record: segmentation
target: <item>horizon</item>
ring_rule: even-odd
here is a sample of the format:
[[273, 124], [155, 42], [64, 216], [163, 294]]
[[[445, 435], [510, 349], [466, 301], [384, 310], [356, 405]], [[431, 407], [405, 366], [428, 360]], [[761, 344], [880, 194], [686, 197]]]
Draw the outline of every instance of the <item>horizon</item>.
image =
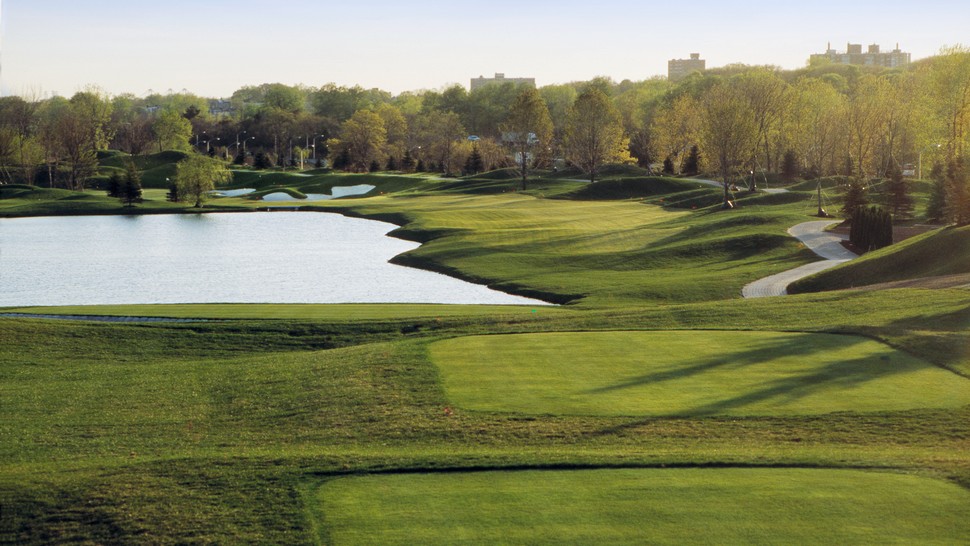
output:
[[271, 83], [317, 87], [327, 84], [383, 89], [395, 95], [458, 85], [468, 88], [470, 79], [502, 72], [508, 77], [532, 77], [539, 87], [587, 80], [604, 75], [616, 81], [641, 81], [667, 74], [667, 61], [699, 53], [710, 69], [732, 64], [769, 65], [790, 71], [806, 66], [810, 55], [823, 52], [828, 43], [841, 52], [847, 43], [879, 45], [884, 52], [899, 47], [917, 60], [936, 55], [942, 47], [960, 44], [963, 15], [970, 15], [970, 7], [949, 0], [931, 0], [907, 14], [901, 2], [861, 2], [848, 6], [825, 0], [806, 10], [785, 9], [763, 0], [745, 3], [743, 7], [703, 0], [690, 5], [695, 10], [608, 0], [592, 7], [574, 0], [555, 3], [541, 0], [520, 7], [510, 0], [496, 0], [484, 8], [470, 2], [431, 0], [412, 6], [380, 0], [365, 0], [351, 5], [329, 6], [298, 0], [277, 11], [253, 0], [215, 0], [200, 6], [184, 0], [173, 0], [160, 10], [141, 1], [91, 0], [83, 6], [68, 0], [10, 0], [0, 4], [0, 93], [36, 96], [67, 96], [93, 85], [111, 95], [186, 92], [209, 98], [226, 98], [242, 87]]

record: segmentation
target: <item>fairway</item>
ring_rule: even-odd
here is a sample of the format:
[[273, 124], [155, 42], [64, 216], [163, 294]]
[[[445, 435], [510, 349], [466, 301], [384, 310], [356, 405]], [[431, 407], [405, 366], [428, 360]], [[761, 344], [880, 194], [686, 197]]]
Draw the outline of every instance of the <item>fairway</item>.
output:
[[768, 469], [626, 469], [620, 470], [534, 471], [390, 475], [338, 478], [323, 484], [311, 501], [321, 534], [319, 541], [337, 544], [675, 544], [869, 544], [956, 543], [970, 536], [970, 492], [952, 484], [916, 476], [845, 470]]
[[439, 367], [448, 398], [458, 407], [472, 410], [567, 415], [807, 415], [840, 412], [898, 411], [919, 408], [956, 408], [970, 403], [970, 380], [869, 339], [844, 335], [768, 332], [714, 331], [620, 331], [515, 335], [471, 336], [436, 342], [430, 346], [430, 358]]

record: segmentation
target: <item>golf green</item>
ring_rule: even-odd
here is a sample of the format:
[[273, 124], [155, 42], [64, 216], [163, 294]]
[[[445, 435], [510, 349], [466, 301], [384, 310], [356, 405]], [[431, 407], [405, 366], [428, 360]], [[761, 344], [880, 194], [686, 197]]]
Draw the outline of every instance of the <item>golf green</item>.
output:
[[340, 478], [324, 483], [311, 501], [322, 541], [337, 544], [848, 544], [954, 544], [970, 536], [970, 492], [948, 482], [908, 475], [847, 470], [781, 469], [623, 469], [619, 470], [527, 471], [380, 475]]
[[430, 358], [439, 367], [448, 398], [456, 406], [470, 410], [573, 415], [804, 415], [846, 411], [863, 412], [904, 410], [918, 408], [956, 408], [970, 403], [970, 380], [873, 340], [857, 336], [798, 333], [730, 331], [615, 331], [460, 337], [431, 344]]

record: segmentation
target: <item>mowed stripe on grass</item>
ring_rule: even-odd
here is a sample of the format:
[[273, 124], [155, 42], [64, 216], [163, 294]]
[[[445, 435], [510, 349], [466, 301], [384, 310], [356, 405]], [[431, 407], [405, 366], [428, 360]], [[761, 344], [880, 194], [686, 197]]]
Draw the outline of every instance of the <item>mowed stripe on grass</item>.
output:
[[571, 415], [806, 415], [845, 411], [864, 412], [960, 407], [970, 403], [970, 380], [880, 343], [857, 336], [779, 332], [715, 331], [612, 331], [462, 337], [433, 343], [430, 347], [431, 360], [439, 367], [448, 398], [457, 406], [470, 410]]
[[953, 543], [970, 535], [970, 492], [950, 483], [916, 476], [847, 470], [769, 469], [623, 469], [613, 470], [486, 472], [360, 476], [334, 479], [320, 487], [310, 502], [324, 542], [339, 544], [747, 544], [878, 544]]

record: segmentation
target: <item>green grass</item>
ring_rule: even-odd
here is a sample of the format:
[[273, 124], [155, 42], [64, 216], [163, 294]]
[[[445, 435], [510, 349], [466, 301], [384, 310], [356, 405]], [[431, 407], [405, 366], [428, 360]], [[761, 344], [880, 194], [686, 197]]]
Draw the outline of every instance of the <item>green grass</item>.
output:
[[646, 470], [537, 471], [365, 476], [334, 479], [321, 486], [312, 499], [319, 505], [321, 541], [337, 544], [768, 544], [898, 544], [959, 543], [970, 534], [970, 492], [945, 482], [909, 476], [869, 472], [785, 469], [656, 469]]
[[765, 332], [691, 331], [633, 332], [625, 331], [466, 337], [437, 342], [430, 347], [431, 357], [440, 369], [447, 396], [454, 405], [470, 410], [565, 415], [803, 415], [845, 411], [896, 411], [928, 407], [955, 408], [970, 404], [970, 380], [866, 338], [820, 334]]
[[[396, 222], [398, 236], [426, 243], [399, 261], [501, 286], [515, 292], [575, 303], [564, 308], [517, 306], [345, 305], [191, 305], [30, 308], [33, 312], [215, 318], [188, 324], [127, 324], [0, 318], [0, 499], [0, 543], [236, 544], [241, 543], [305, 544], [336, 541], [350, 527], [365, 534], [375, 529], [373, 518], [358, 525], [339, 518], [365, 517], [334, 505], [333, 486], [385, 479], [414, 489], [420, 476], [453, 480], [433, 486], [464, 511], [496, 514], [506, 507], [476, 505], [459, 483], [465, 476], [520, 492], [530, 520], [538, 522], [535, 497], [546, 503], [544, 537], [597, 535], [635, 542], [666, 519], [631, 528], [656, 499], [686, 499], [677, 506], [709, 513], [672, 512], [668, 529], [708, 528], [745, 534], [738, 541], [764, 533], [796, 542], [950, 542], [964, 535], [966, 494], [970, 487], [970, 405], [962, 401], [970, 372], [970, 291], [958, 289], [820, 293], [752, 301], [737, 299], [746, 281], [815, 260], [784, 232], [815, 211], [805, 192], [783, 196], [739, 195], [739, 209], [720, 213], [717, 188], [644, 190], [644, 172], [620, 166], [608, 170], [595, 190], [568, 173], [537, 173], [527, 192], [512, 191], [518, 181], [500, 175], [444, 180], [433, 176], [237, 170], [233, 186], [326, 194], [333, 185], [375, 184], [374, 196], [326, 202], [313, 208]], [[586, 389], [642, 376], [641, 363], [657, 344], [640, 343], [655, 335], [670, 349], [676, 337], [705, 339], [671, 355], [655, 393], [682, 406], [649, 414], [632, 389], [612, 388], [606, 409], [511, 411], [500, 406], [514, 393], [501, 393], [492, 410], [465, 409], [434, 360], [439, 347], [476, 340], [505, 343], [461, 354], [461, 361], [497, 359], [521, 339], [540, 340], [541, 352], [508, 354], [508, 362], [577, 363], [550, 383], [588, 375]], [[99, 192], [79, 193], [0, 185], [0, 216], [117, 213], [122, 207]], [[631, 468], [623, 482], [597, 472], [455, 472], [476, 470], [610, 468]], [[179, 212], [189, 207], [166, 203], [161, 188], [148, 190], [138, 213]], [[777, 468], [710, 470], [718, 479], [692, 480], [690, 470], [648, 470], [664, 466]], [[260, 203], [230, 197], [210, 200], [206, 210], [252, 210]], [[576, 493], [581, 507], [550, 503], [542, 484]], [[395, 503], [380, 514], [407, 517], [408, 506]], [[466, 379], [483, 392], [494, 373]], [[905, 509], [888, 517], [877, 504], [885, 500]], [[585, 188], [598, 195], [556, 199]], [[633, 484], [633, 499], [622, 499], [622, 484]], [[352, 495], [375, 495], [369, 482]], [[856, 524], [868, 519], [881, 520], [878, 529]], [[442, 529], [461, 521], [450, 511]], [[557, 403], [568, 397], [561, 389], [548, 398]], [[145, 171], [173, 166], [162, 160]], [[376, 493], [390, 501], [391, 486]]]
[[788, 288], [791, 293], [800, 293], [842, 289], [886, 282], [917, 279], [927, 277], [970, 273], [970, 226], [941, 228], [867, 254], [860, 258], [794, 283]]

